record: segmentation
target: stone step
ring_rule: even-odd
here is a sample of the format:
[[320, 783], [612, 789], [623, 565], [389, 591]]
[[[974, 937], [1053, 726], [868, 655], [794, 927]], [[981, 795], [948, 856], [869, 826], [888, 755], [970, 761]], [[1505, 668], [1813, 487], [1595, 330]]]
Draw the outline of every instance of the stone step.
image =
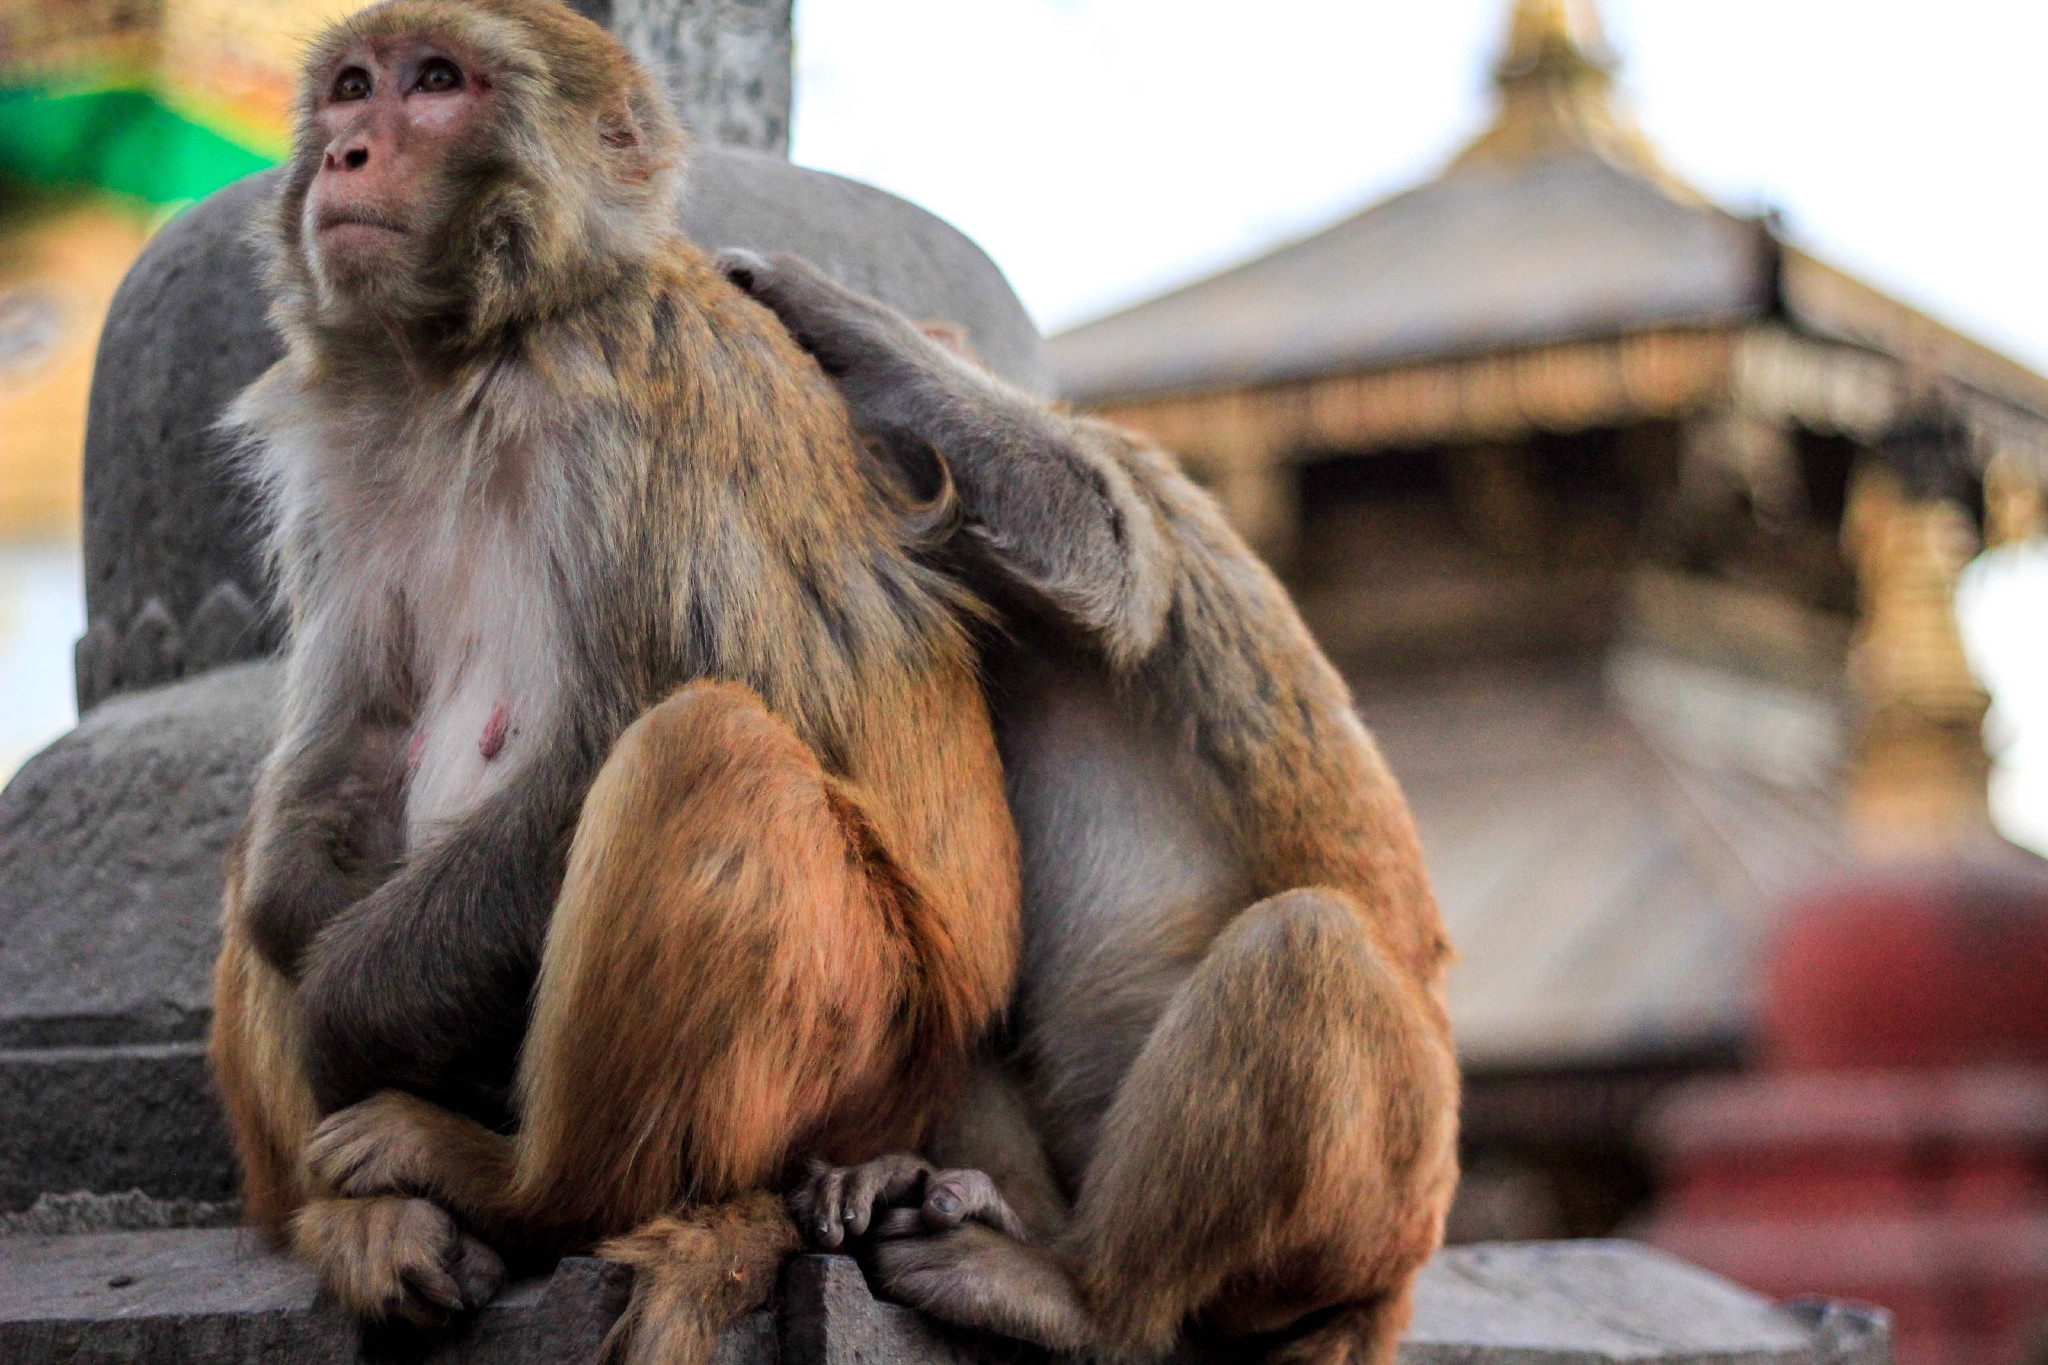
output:
[[[308, 1365], [409, 1358], [438, 1365], [566, 1365], [591, 1360], [630, 1295], [630, 1271], [589, 1257], [565, 1259], [549, 1277], [517, 1282], [458, 1330], [430, 1344], [385, 1336], [367, 1341], [355, 1323], [318, 1297], [313, 1275], [301, 1263], [256, 1249], [249, 1234], [233, 1228], [0, 1238], [0, 1360], [10, 1365]], [[1887, 1321], [1881, 1313], [1820, 1304], [1780, 1306], [1666, 1255], [1628, 1242], [1488, 1244], [1447, 1250], [1424, 1272], [1401, 1365], [1734, 1365], [1886, 1365], [1891, 1360]], [[1038, 1365], [1051, 1359], [1029, 1348], [943, 1327], [913, 1311], [875, 1300], [854, 1261], [839, 1256], [800, 1256], [786, 1267], [773, 1310], [754, 1313], [724, 1335], [714, 1365]], [[1181, 1365], [1220, 1365], [1234, 1354], [1224, 1346], [1190, 1341], [1175, 1354]]]

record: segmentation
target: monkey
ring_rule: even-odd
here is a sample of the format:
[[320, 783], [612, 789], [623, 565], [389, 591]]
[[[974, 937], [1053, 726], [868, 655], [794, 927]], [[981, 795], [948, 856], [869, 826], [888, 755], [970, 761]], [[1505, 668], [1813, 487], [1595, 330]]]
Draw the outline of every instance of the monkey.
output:
[[683, 136], [653, 84], [607, 32], [554, 0], [387, 0], [329, 28], [307, 54], [293, 153], [261, 232], [282, 359], [234, 400], [227, 416], [268, 513], [270, 561], [289, 623], [281, 729], [229, 860], [209, 1057], [242, 1166], [246, 1217], [314, 1263], [331, 1293], [371, 1322], [433, 1326], [488, 1300], [514, 1262], [595, 1246], [636, 1268], [636, 1292], [615, 1341], [630, 1360], [702, 1361], [723, 1323], [763, 1301], [797, 1236], [778, 1194], [803, 1154], [852, 1163], [922, 1143], [1012, 989], [1019, 944], [1020, 861], [974, 643], [985, 609], [919, 550], [945, 509], [879, 477], [838, 391], [767, 310], [733, 286], [675, 225]]
[[823, 1162], [791, 1193], [792, 1210], [812, 1246], [854, 1248], [880, 1290], [945, 1320], [1065, 1351], [1124, 1357], [1161, 1353], [1188, 1327], [1283, 1361], [1393, 1362], [1416, 1274], [1439, 1245], [1455, 1184], [1459, 1080], [1442, 985], [1452, 954], [1400, 788], [1281, 585], [1167, 455], [1129, 432], [1052, 407], [1000, 382], [879, 303], [839, 287], [799, 258], [722, 253], [725, 272], [771, 310], [837, 381], [858, 423], [905, 478], [929, 482], [934, 461], [945, 467], [959, 500], [951, 570], [996, 607], [1005, 627], [984, 666], [1024, 859], [1024, 948], [1016, 1000], [962, 1098], [925, 1148], [850, 1166]]

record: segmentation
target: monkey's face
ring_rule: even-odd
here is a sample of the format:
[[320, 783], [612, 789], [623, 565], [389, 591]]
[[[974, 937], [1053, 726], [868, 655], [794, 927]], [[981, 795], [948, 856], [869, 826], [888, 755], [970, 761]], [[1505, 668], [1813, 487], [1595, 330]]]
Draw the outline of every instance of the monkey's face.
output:
[[300, 231], [309, 266], [324, 292], [375, 307], [381, 297], [420, 282], [440, 230], [453, 210], [449, 193], [454, 167], [483, 120], [494, 93], [491, 73], [452, 45], [425, 37], [399, 35], [358, 41], [332, 60], [312, 110], [308, 155], [317, 155], [300, 213]]
[[630, 274], [675, 232], [673, 191], [682, 138], [657, 88], [610, 34], [558, 0], [382, 0], [317, 38], [305, 69], [293, 159], [272, 220], [274, 315], [289, 334], [355, 345], [402, 333], [410, 353], [462, 347], [547, 314], [559, 314]]

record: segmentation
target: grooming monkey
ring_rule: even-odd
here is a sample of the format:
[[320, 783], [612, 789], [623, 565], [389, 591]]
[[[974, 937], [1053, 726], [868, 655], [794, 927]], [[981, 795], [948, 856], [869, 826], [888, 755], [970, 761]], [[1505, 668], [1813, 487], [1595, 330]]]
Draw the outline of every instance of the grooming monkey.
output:
[[936, 513], [878, 475], [832, 385], [775, 320], [678, 236], [673, 200], [682, 137], [649, 80], [602, 29], [551, 0], [390, 0], [332, 28], [310, 50], [293, 157], [268, 226], [269, 282], [287, 353], [231, 409], [275, 520], [270, 546], [291, 625], [285, 721], [230, 868], [210, 1055], [244, 1168], [247, 1213], [314, 1261], [331, 1290], [365, 1316], [429, 1323], [487, 1300], [504, 1273], [499, 1253], [543, 1255], [594, 1244], [638, 1268], [625, 1337], [634, 1360], [701, 1360], [723, 1322], [763, 1300], [796, 1236], [774, 1187], [806, 1153], [848, 1163], [919, 1144], [1014, 985], [1019, 860], [971, 634], [978, 607], [913, 553]]
[[839, 382], [858, 423], [926, 483], [933, 451], [950, 467], [962, 510], [957, 569], [1002, 609], [1010, 641], [985, 664], [1024, 861], [1024, 958], [1007, 1032], [925, 1154], [819, 1169], [791, 1198], [801, 1229], [816, 1246], [853, 1245], [884, 1290], [939, 1317], [1065, 1350], [1126, 1356], [1163, 1350], [1190, 1320], [1285, 1360], [1393, 1362], [1415, 1274], [1437, 1247], [1456, 1179], [1457, 1074], [1441, 990], [1450, 953], [1405, 803], [1333, 671], [1274, 579], [1167, 457], [1108, 425], [1051, 410], [948, 353], [901, 316], [831, 283], [802, 261], [730, 252], [720, 262], [736, 282], [770, 307]]

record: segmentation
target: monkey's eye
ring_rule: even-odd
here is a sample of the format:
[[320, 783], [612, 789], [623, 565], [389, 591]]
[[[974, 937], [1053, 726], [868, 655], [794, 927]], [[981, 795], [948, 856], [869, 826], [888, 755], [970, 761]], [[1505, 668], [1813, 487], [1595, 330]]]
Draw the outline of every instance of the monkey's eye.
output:
[[431, 58], [423, 65], [415, 86], [416, 90], [429, 93], [443, 93], [459, 89], [463, 83], [462, 73], [453, 63], [444, 58]]
[[372, 87], [371, 78], [367, 72], [357, 67], [343, 69], [337, 76], [331, 91], [331, 99], [336, 102], [358, 101], [369, 97]]

